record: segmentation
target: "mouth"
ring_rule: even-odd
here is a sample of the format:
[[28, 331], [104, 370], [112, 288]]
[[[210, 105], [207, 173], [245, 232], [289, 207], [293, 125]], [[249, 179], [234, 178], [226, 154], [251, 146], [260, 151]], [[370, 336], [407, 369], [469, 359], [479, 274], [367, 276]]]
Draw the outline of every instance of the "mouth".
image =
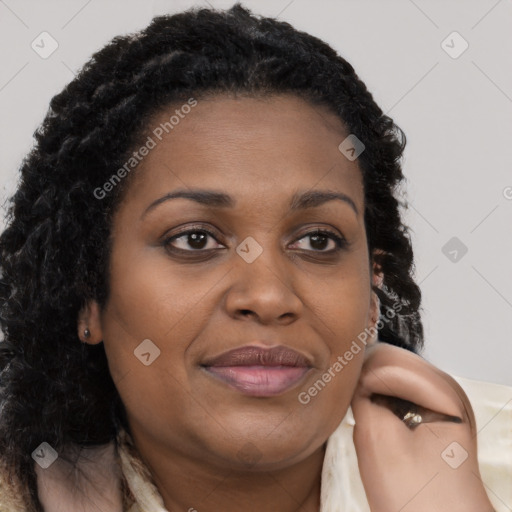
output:
[[229, 351], [201, 365], [207, 373], [218, 380], [222, 381], [232, 388], [248, 396], [263, 397], [275, 396], [284, 393], [298, 384], [313, 367], [309, 360], [294, 350], [281, 346], [268, 349], [254, 346], [247, 346]]

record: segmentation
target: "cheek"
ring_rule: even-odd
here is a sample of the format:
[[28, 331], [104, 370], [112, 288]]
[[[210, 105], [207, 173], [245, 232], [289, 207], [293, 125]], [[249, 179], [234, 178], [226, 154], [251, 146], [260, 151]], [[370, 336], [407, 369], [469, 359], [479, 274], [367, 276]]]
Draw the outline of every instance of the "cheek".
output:
[[371, 315], [370, 301], [371, 295], [369, 277], [362, 271], [344, 276], [321, 287], [311, 288], [307, 295], [309, 308], [313, 316], [317, 318], [317, 324], [323, 329], [324, 339], [333, 357], [343, 354], [354, 340], [359, 340], [363, 337]]
[[123, 252], [113, 253], [109, 300], [102, 315], [102, 321], [105, 349], [111, 375], [125, 405], [131, 416], [138, 418], [153, 417], [157, 408], [169, 409], [170, 418], [182, 413], [186, 403], [182, 400], [190, 394], [185, 362], [186, 350], [190, 343], [203, 329], [211, 315], [211, 302], [204, 296], [219, 282], [220, 276], [211, 275], [194, 278], [189, 271], [172, 266], [163, 258], [133, 257], [125, 258]]
[[187, 387], [187, 382], [183, 375], [167, 365], [164, 359], [160, 358], [156, 360], [149, 366], [145, 366], [141, 363], [132, 367], [116, 385], [118, 391], [130, 417], [136, 418], [141, 424], [148, 423], [151, 427], [171, 421], [175, 418], [180, 418], [186, 411], [187, 399], [190, 395], [190, 391]]
[[315, 323], [320, 330], [329, 355], [325, 360], [322, 366], [301, 390], [297, 400], [303, 405], [315, 409], [315, 413], [330, 419], [335, 427], [340, 422], [352, 398], [360, 374], [365, 352], [366, 342], [369, 338], [367, 327], [370, 314], [370, 299], [369, 278], [364, 274], [365, 269], [361, 267], [361, 272], [354, 272], [351, 276], [330, 284], [327, 288], [328, 292], [317, 289], [315, 294], [310, 293], [312, 314], [317, 318]]
[[219, 272], [199, 273], [193, 269], [174, 264], [162, 256], [155, 257], [155, 252], [162, 249], [152, 248], [144, 251], [141, 256], [128, 258], [120, 254], [114, 254], [112, 260], [111, 291], [108, 303], [108, 314], [125, 328], [126, 332], [135, 340], [141, 341], [147, 338], [158, 340], [164, 345], [169, 339], [185, 339], [187, 329], [193, 335], [194, 331], [201, 327], [208, 314], [210, 300], [208, 294], [216, 285], [223, 275]]

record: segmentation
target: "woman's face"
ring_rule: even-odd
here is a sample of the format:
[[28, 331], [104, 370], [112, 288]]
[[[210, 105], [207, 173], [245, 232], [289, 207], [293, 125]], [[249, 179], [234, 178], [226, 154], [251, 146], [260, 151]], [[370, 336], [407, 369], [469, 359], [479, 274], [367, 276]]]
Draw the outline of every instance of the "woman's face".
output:
[[[376, 321], [377, 310], [371, 294], [371, 276], [364, 221], [364, 196], [361, 174], [356, 161], [349, 161], [337, 148], [348, 135], [335, 115], [293, 96], [283, 95], [265, 99], [219, 97], [201, 100], [159, 140], [154, 131], [181, 107], [174, 105], [154, 118], [147, 133], [157, 143], [142, 160], [113, 221], [113, 242], [110, 265], [110, 295], [105, 307], [97, 316], [97, 326], [105, 346], [111, 374], [125, 406], [133, 436], [141, 444], [155, 444], [162, 455], [194, 457], [224, 468], [247, 467], [248, 460], [258, 468], [280, 468], [302, 460], [321, 448], [347, 411], [363, 363], [364, 345], [357, 337]], [[279, 346], [284, 350], [268, 355], [268, 349]], [[253, 347], [221, 358], [225, 352]], [[320, 192], [340, 195], [327, 200]], [[329, 232], [317, 236], [315, 230]], [[190, 195], [172, 198], [177, 193]]]

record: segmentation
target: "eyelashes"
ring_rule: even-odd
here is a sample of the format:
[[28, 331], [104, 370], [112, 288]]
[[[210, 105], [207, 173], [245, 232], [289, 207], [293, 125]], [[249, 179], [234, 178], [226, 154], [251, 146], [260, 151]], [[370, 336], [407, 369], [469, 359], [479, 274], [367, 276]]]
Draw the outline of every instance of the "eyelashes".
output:
[[[194, 252], [207, 251], [208, 249], [203, 248], [199, 248], [189, 250], [181, 248], [174, 247], [172, 243], [183, 238], [184, 239], [188, 239], [185, 243], [190, 243], [192, 239], [193, 243], [199, 242], [200, 245], [202, 240], [210, 237], [216, 241], [215, 235], [210, 231], [204, 228], [194, 228], [179, 233], [168, 238], [164, 242], [164, 246], [170, 251], [177, 251], [183, 253], [190, 252]], [[201, 234], [202, 236], [198, 237], [192, 235], [196, 235]]]
[[[183, 231], [165, 239], [162, 243], [170, 253], [184, 254], [189, 253], [204, 253], [219, 250], [219, 248], [213, 247], [205, 247], [201, 245], [210, 238], [214, 240], [218, 243], [216, 235], [211, 231], [203, 227], [194, 227]], [[327, 241], [331, 241], [335, 246], [329, 250], [317, 249], [300, 249], [298, 250], [321, 255], [322, 254], [331, 255], [336, 254], [342, 250], [347, 248], [349, 244], [345, 238], [325, 228], [316, 228], [300, 235], [293, 244], [309, 239], [309, 243], [311, 246], [318, 243], [322, 244]], [[173, 244], [181, 240], [182, 247], [177, 247]], [[192, 248], [187, 250], [187, 245]], [[206, 246], [210, 244], [206, 243]]]
[[315, 229], [304, 234], [296, 241], [300, 241], [307, 238], [313, 239], [312, 238], [318, 239], [319, 238], [326, 238], [332, 240], [335, 244], [335, 248], [328, 251], [313, 251], [322, 253], [323, 252], [327, 253], [336, 252], [341, 249], [346, 247], [348, 244], [346, 240], [338, 235], [330, 231], [323, 229]]

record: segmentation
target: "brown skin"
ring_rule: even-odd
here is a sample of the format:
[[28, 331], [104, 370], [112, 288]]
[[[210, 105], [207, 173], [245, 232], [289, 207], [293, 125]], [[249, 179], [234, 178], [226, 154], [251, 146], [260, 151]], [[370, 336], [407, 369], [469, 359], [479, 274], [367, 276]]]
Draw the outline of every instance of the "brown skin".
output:
[[[348, 134], [335, 114], [287, 94], [264, 99], [216, 97], [198, 100], [198, 105], [153, 149], [139, 167], [113, 220], [113, 245], [110, 264], [110, 296], [103, 311], [93, 301], [81, 312], [78, 326], [81, 337], [86, 325], [92, 333], [87, 343], [104, 342], [111, 373], [126, 408], [135, 443], [152, 472], [167, 509], [208, 511], [263, 510], [318, 512], [325, 442], [342, 420], [354, 394], [364, 357], [364, 349], [306, 406], [298, 401], [298, 393], [308, 389], [348, 348], [360, 333], [377, 322], [379, 304], [371, 288], [372, 275], [364, 223], [364, 193], [360, 169], [341, 154], [337, 147]], [[245, 396], [205, 373], [199, 365], [207, 358], [250, 343], [257, 338], [262, 346], [286, 345], [313, 360], [314, 367], [302, 382], [279, 396], [260, 398]], [[227, 193], [237, 202], [234, 207], [211, 207], [183, 198], [165, 201], [143, 215], [151, 203], [174, 190], [198, 188]], [[334, 200], [300, 211], [288, 211], [293, 193], [322, 189], [342, 193], [353, 201], [357, 214], [347, 202]], [[162, 351], [159, 357], [146, 367], [133, 353], [144, 339], [150, 339]], [[264, 251], [253, 263], [247, 263], [235, 250], [247, 236], [254, 238]], [[189, 228], [210, 230], [214, 233], [198, 248], [186, 234], [166, 247], [164, 240]], [[335, 239], [316, 242], [307, 235], [316, 228], [327, 229], [349, 242], [337, 252]], [[156, 116], [149, 127], [148, 134], [175, 111], [175, 104]], [[183, 256], [171, 253], [172, 246], [188, 251]]]
[[[464, 390], [452, 377], [411, 352], [385, 343], [378, 343], [366, 350], [365, 360], [358, 385], [351, 404], [355, 420], [354, 439], [360, 473], [371, 512], [386, 512], [397, 510], [404, 512], [493, 512], [493, 506], [487, 495], [478, 467], [477, 427], [472, 406]], [[371, 395], [376, 394], [396, 397], [415, 403], [423, 421], [411, 429], [387, 408], [371, 400]], [[456, 423], [452, 418], [460, 418]]]

